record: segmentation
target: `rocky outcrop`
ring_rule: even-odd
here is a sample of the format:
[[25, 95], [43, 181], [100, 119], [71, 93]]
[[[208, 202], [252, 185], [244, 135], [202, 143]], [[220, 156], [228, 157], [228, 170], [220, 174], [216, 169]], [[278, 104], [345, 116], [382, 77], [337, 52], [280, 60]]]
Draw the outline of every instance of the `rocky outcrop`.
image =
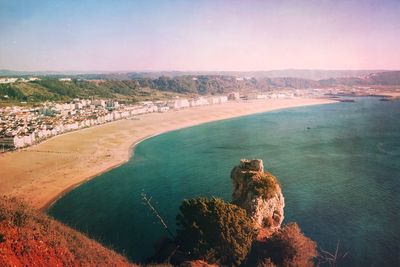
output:
[[280, 186], [276, 178], [271, 174], [264, 171], [263, 161], [259, 159], [252, 160], [242, 159], [239, 165], [233, 168], [231, 173], [231, 177], [233, 184], [232, 203], [244, 208], [249, 216], [253, 219], [257, 227], [261, 229], [267, 229], [273, 231], [280, 228], [281, 225], [284, 218], [284, 198], [282, 194]]

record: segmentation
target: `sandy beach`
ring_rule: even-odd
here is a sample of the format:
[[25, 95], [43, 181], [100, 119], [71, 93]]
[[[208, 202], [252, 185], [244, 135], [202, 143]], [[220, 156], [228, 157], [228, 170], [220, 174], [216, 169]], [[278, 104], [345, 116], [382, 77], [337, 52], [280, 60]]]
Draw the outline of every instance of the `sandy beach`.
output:
[[40, 209], [45, 209], [60, 196], [83, 182], [96, 176], [101, 173], [124, 163], [131, 157], [132, 150], [137, 143], [150, 136], [177, 129], [183, 128], [208, 122], [285, 108], [332, 103], [336, 101], [325, 99], [292, 98], [294, 99], [285, 99], [263, 100], [243, 103], [228, 103], [220, 105], [205, 106], [163, 113], [153, 113], [140, 116], [135, 119], [122, 120], [57, 136], [29, 148], [0, 155], [0, 194], [24, 199], [33, 206]]

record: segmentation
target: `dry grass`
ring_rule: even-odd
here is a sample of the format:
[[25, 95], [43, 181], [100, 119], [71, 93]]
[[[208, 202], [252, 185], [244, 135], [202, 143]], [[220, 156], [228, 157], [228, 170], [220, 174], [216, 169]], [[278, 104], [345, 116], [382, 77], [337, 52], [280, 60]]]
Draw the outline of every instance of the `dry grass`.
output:
[[25, 204], [14, 199], [4, 198], [0, 198], [0, 266], [133, 266], [128, 260], [115, 252], [105, 247], [70, 228], [29, 207]]

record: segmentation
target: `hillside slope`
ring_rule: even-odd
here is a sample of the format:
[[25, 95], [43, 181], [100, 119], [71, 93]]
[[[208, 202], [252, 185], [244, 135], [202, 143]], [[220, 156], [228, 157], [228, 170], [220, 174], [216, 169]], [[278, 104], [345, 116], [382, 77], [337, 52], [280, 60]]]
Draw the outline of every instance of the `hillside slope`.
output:
[[17, 101], [37, 102], [49, 100], [54, 101], [68, 101], [74, 98], [111, 98], [129, 102], [163, 99], [178, 95], [206, 95], [225, 94], [233, 91], [246, 92], [266, 92], [278, 89], [298, 89], [319, 88], [341, 86], [400, 86], [400, 71], [388, 71], [352, 77], [343, 77], [315, 80], [291, 77], [255, 78], [241, 78], [233, 76], [216, 75], [180, 76], [173, 77], [163, 76], [156, 78], [147, 78], [124, 75], [122, 80], [110, 75], [99, 75], [72, 76], [72, 81], [59, 81], [55, 76], [44, 77], [40, 80], [29, 82], [18, 81], [10, 84], [0, 84], [0, 102], [8, 100]]
[[31, 209], [24, 204], [14, 199], [0, 198], [0, 266], [135, 266], [130, 263], [122, 256], [64, 225], [37, 211]]

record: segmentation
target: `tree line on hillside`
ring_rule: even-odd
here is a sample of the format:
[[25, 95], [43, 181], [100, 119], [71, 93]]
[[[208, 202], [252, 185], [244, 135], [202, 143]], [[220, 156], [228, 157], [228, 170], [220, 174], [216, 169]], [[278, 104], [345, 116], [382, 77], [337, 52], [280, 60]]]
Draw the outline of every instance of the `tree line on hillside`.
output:
[[[179, 76], [174, 77], [162, 76], [155, 78], [138, 77], [134, 75], [126, 75], [126, 80], [116, 79], [93, 79], [98, 78], [111, 77], [99, 74], [74, 76], [71, 81], [62, 81], [52, 76], [45, 76], [40, 80], [29, 82], [18, 82], [6, 84], [0, 84], [0, 99], [4, 101], [6, 99], [35, 102], [48, 100], [57, 101], [69, 100], [73, 98], [134, 98], [141, 100], [152, 95], [156, 92], [166, 92], [180, 94], [195, 94], [206, 95], [225, 94], [234, 91], [252, 91], [267, 92], [276, 89], [299, 89], [328, 87], [341, 85], [352, 86], [382, 85], [387, 86], [400, 85], [400, 71], [395, 71], [391, 72], [376, 73], [361, 77], [330, 78], [318, 81], [300, 78], [239, 78], [232, 76], [217, 75]], [[89, 76], [92, 80], [87, 80]]]
[[230, 76], [210, 76], [206, 75], [197, 77], [187, 76], [172, 77], [162, 76], [155, 79], [147, 78], [137, 78], [126, 80], [91, 80], [73, 79], [70, 81], [63, 81], [53, 78], [45, 78], [27, 83], [25, 82], [18, 82], [7, 84], [0, 84], [0, 95], [4, 101], [4, 96], [17, 101], [28, 101], [33, 102], [50, 100], [55, 101], [69, 100], [75, 98], [116, 98], [133, 97], [155, 91], [194, 95], [194, 94], [205, 95], [212, 95], [225, 94], [234, 91], [240, 91], [247, 90], [264, 92], [277, 88], [306, 88], [312, 86], [312, 81], [294, 78], [256, 79], [255, 78], [240, 80]]

